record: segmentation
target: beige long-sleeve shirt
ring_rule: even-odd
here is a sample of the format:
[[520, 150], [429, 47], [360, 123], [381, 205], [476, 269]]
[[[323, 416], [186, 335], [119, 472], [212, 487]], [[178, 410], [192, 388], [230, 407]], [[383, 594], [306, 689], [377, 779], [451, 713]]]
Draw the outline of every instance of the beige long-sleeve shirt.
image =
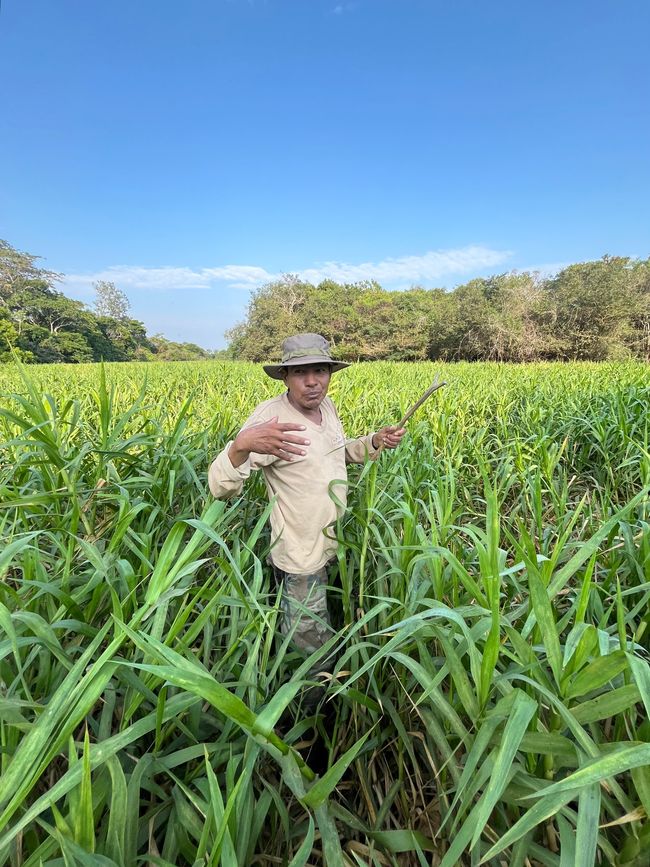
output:
[[335, 555], [337, 545], [330, 527], [345, 510], [347, 495], [347, 477], [346, 462], [361, 463], [378, 455], [372, 444], [372, 434], [356, 439], [346, 440], [335, 406], [328, 396], [320, 405], [322, 419], [319, 426], [292, 407], [286, 393], [258, 405], [242, 427], [268, 421], [277, 416], [279, 422], [295, 422], [306, 427], [304, 434], [310, 441], [305, 456], [295, 456], [291, 462], [272, 455], [251, 453], [247, 461], [237, 467], [233, 466], [228, 454], [231, 440], [209, 467], [208, 479], [210, 490], [215, 497], [223, 499], [239, 494], [245, 481], [253, 470], [262, 469], [270, 499], [274, 499], [270, 518], [272, 534], [271, 557], [275, 565], [286, 572], [308, 574], [317, 571]]

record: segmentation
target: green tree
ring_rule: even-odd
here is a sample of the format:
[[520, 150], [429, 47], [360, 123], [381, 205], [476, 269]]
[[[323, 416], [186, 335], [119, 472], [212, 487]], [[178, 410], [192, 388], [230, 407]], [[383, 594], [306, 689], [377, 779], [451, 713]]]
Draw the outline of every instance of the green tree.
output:
[[83, 322], [87, 320], [84, 306], [82, 302], [69, 299], [61, 293], [50, 291], [32, 299], [25, 304], [25, 311], [30, 321], [48, 329], [51, 335], [57, 334], [58, 332], [75, 330], [81, 327]]
[[252, 292], [247, 311], [246, 320], [225, 333], [233, 349], [234, 357], [255, 361], [261, 361], [276, 357], [281, 343], [287, 336], [302, 330], [301, 324], [304, 320], [303, 311], [308, 292], [313, 289], [312, 285], [301, 281], [293, 275], [285, 275], [281, 279], [267, 284]]
[[206, 360], [212, 358], [212, 353], [204, 349], [193, 343], [179, 343], [168, 340], [161, 335], [155, 335], [150, 341], [154, 354], [153, 359], [163, 361]]
[[634, 293], [638, 301], [638, 308], [632, 318], [632, 326], [631, 349], [636, 356], [650, 360], [650, 257], [649, 259], [635, 263], [632, 270], [632, 279], [634, 286]]
[[40, 267], [35, 263], [40, 257], [15, 249], [7, 241], [0, 239], [0, 305], [7, 301], [10, 296], [27, 281], [34, 280], [44, 281], [48, 286], [60, 279], [60, 275]]
[[33, 357], [31, 353], [21, 349], [18, 345], [19, 335], [13, 323], [0, 312], [0, 362], [4, 362], [11, 361], [15, 357], [23, 361], [31, 361]]
[[358, 300], [367, 287], [360, 284], [340, 284], [330, 280], [324, 280], [317, 286], [305, 283], [305, 299], [300, 311], [297, 323], [300, 331], [320, 333], [328, 339], [336, 355], [343, 360], [356, 359], [359, 355], [359, 348], [356, 336], [359, 330], [359, 319], [357, 309]]
[[545, 326], [544, 312], [545, 284], [538, 274], [524, 272], [498, 275], [484, 281], [484, 292], [492, 310], [488, 319], [487, 358], [493, 360], [517, 361], [522, 362], [544, 357], [555, 350], [552, 335]]
[[125, 293], [115, 286], [114, 282], [104, 281], [98, 281], [93, 284], [95, 291], [95, 298], [94, 307], [96, 314], [100, 317], [105, 317], [117, 320], [127, 320], [129, 317], [130, 303]]
[[84, 336], [78, 333], [62, 331], [50, 335], [42, 341], [39, 347], [40, 353], [51, 363], [79, 363], [90, 362], [94, 361], [92, 350]]
[[528, 361], [552, 356], [556, 349], [556, 342], [553, 334], [554, 318], [547, 316], [545, 282], [539, 275], [524, 272], [503, 274], [487, 278], [478, 278], [458, 287], [445, 297], [440, 296], [437, 311], [437, 323], [431, 339], [430, 357], [437, 357], [473, 360]]
[[379, 288], [374, 288], [363, 292], [357, 301], [356, 308], [359, 323], [358, 330], [359, 360], [365, 360], [390, 359], [396, 331], [395, 315], [396, 311], [393, 294]]
[[391, 356], [394, 360], [421, 360], [429, 357], [432, 335], [439, 327], [443, 315], [445, 296], [444, 290], [440, 289], [425, 290], [421, 287], [415, 287], [407, 291], [394, 293], [395, 314], [394, 319], [395, 328]]
[[491, 330], [492, 306], [487, 296], [485, 281], [480, 278], [455, 288], [446, 306], [445, 315], [432, 339], [430, 350], [431, 357], [438, 357], [452, 359], [481, 360], [491, 357]]
[[61, 276], [36, 265], [37, 257], [17, 250], [5, 241], [0, 241], [0, 312], [10, 325], [2, 326], [7, 338], [26, 359], [39, 362], [80, 361], [94, 360], [123, 361], [140, 356], [152, 357], [155, 349], [148, 340], [143, 323], [128, 317], [128, 298], [111, 283], [100, 281], [96, 287], [101, 305], [110, 315], [98, 316], [81, 302], [68, 298], [54, 288]]
[[125, 361], [138, 357], [138, 351], [143, 349], [150, 353], [156, 352], [152, 342], [147, 336], [145, 327], [141, 321], [130, 319], [117, 319], [106, 317], [98, 317], [96, 320], [98, 336], [89, 339], [98, 360]]
[[555, 320], [555, 331], [561, 357], [592, 360], [614, 359], [630, 356], [634, 342], [634, 324], [642, 315], [643, 295], [635, 278], [635, 263], [628, 258], [604, 256], [601, 260], [572, 265], [566, 268], [550, 281], [548, 289], [550, 309]]

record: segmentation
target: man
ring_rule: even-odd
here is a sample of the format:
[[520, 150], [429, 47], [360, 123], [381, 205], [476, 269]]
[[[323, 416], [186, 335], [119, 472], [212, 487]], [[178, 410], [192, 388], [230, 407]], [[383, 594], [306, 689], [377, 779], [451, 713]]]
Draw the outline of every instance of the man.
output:
[[277, 579], [282, 585], [282, 633], [292, 632], [294, 645], [308, 655], [323, 645], [331, 633], [326, 599], [327, 565], [336, 555], [336, 540], [326, 531], [344, 511], [346, 499], [347, 462], [360, 463], [375, 459], [383, 448], [396, 448], [406, 431], [391, 425], [357, 439], [346, 439], [333, 402], [327, 395], [331, 374], [350, 365], [332, 359], [327, 340], [318, 334], [307, 333], [291, 336], [282, 343], [282, 362], [263, 366], [268, 376], [285, 382], [286, 392], [258, 405], [237, 435], [214, 460], [209, 469], [209, 488], [216, 498], [225, 498], [238, 494], [252, 470], [262, 469], [270, 498], [275, 498], [270, 516], [272, 533], [271, 561]]

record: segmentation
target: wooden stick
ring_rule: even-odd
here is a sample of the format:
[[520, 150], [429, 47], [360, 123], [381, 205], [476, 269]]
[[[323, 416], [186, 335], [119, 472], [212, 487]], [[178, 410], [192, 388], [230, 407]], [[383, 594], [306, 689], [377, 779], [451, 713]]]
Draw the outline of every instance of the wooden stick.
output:
[[[447, 384], [445, 381], [438, 383], [438, 376], [437, 373], [432, 384], [423, 395], [419, 398], [417, 402], [411, 406], [409, 410], [405, 414], [397, 425], [398, 428], [403, 428], [412, 416], [433, 393]], [[378, 456], [385, 449], [383, 439], [377, 450], [376, 451]]]
[[414, 405], [407, 411], [398, 424], [398, 428], [404, 427], [405, 425], [412, 416], [420, 407], [434, 392], [447, 384], [446, 382], [442, 382], [438, 383], [438, 376], [436, 375], [433, 383]]

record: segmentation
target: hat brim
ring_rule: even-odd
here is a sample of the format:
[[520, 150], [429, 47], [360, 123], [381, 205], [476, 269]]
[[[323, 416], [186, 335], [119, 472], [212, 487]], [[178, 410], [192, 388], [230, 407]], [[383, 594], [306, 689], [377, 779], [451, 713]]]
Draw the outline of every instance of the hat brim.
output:
[[331, 369], [331, 374], [350, 366], [350, 363], [336, 361], [325, 359], [321, 356], [306, 356], [299, 358], [294, 358], [284, 363], [263, 365], [263, 369], [268, 376], [277, 380], [282, 380], [283, 376], [281, 371], [291, 366], [302, 366], [316, 364], [327, 364]]

